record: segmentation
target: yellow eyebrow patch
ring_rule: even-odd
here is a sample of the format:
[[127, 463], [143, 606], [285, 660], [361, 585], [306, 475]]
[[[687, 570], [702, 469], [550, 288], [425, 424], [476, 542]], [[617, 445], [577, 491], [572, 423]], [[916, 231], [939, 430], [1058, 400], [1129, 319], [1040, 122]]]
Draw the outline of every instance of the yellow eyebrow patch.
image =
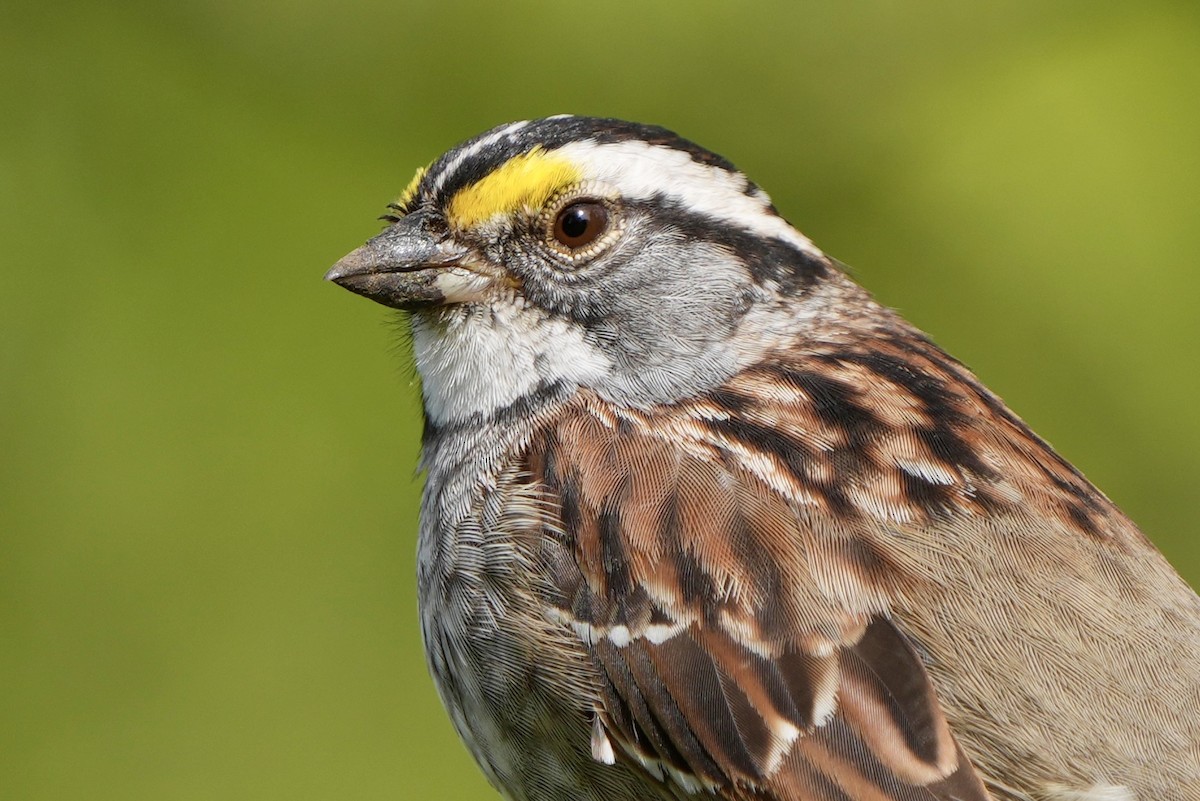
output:
[[423, 166], [418, 168], [410, 181], [406, 186], [397, 199], [394, 204], [404, 210], [415, 196], [421, 180], [427, 171], [427, 167]]
[[539, 211], [551, 196], [565, 187], [578, 182], [583, 178], [576, 164], [536, 146], [527, 153], [514, 157], [477, 182], [458, 191], [447, 204], [447, 218], [452, 225], [459, 228], [467, 228], [497, 216], [506, 216], [523, 209]]

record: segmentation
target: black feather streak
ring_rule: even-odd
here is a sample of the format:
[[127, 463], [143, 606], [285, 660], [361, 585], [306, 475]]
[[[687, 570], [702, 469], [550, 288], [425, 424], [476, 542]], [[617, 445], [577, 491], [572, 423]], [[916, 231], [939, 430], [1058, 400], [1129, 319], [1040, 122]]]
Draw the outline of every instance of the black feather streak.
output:
[[615, 509], [606, 507], [600, 510], [597, 521], [601, 561], [610, 597], [621, 598], [628, 596], [632, 587], [632, 581], [629, 570], [628, 557], [622, 537], [622, 522], [619, 514]]
[[917, 757], [931, 765], [937, 765], [939, 744], [936, 713], [937, 701], [933, 696], [928, 679], [918, 657], [911, 647], [889, 622], [877, 618], [867, 629], [860, 641], [851, 649], [851, 653], [861, 661], [864, 675], [876, 688], [891, 717], [898, 726], [910, 751]]

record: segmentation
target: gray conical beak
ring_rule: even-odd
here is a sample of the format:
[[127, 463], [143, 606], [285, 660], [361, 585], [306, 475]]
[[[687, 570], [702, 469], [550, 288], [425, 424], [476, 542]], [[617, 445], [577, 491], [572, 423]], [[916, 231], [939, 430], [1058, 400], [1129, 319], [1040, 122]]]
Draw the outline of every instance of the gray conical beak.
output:
[[404, 309], [443, 302], [444, 294], [436, 285], [438, 277], [445, 269], [454, 265], [463, 257], [464, 251], [430, 230], [428, 211], [418, 210], [402, 218], [362, 246], [341, 259], [326, 273], [325, 278], [351, 291], [387, 306]]

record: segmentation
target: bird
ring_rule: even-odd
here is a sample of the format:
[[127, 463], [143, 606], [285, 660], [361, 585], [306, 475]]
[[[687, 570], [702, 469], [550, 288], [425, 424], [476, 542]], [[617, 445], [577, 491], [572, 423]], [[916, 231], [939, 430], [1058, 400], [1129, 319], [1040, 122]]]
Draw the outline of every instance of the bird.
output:
[[335, 264], [326, 279], [402, 313], [409, 327], [424, 416], [420, 469], [425, 476], [417, 541], [421, 629], [430, 673], [456, 730], [492, 785], [509, 801], [984, 801], [1180, 801], [1200, 799], [1200, 599], [1134, 523], [960, 363], [851, 279], [847, 269], [786, 221], [763, 190], [724, 158], [664, 128], [606, 118], [563, 115], [504, 124], [459, 144], [419, 171], [386, 213], [384, 230]]

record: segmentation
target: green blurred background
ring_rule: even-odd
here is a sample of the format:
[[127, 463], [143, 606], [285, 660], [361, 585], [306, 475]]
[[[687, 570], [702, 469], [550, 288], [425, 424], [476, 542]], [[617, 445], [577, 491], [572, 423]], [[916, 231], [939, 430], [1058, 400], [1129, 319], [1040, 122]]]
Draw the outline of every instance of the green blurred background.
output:
[[323, 2], [9, 2], [0, 7], [0, 722], [0, 797], [7, 799], [494, 799], [451, 730], [425, 672], [413, 596], [418, 410], [407, 354], [388, 311], [319, 280], [327, 266], [380, 228], [374, 220], [420, 165], [456, 142], [500, 122], [566, 110], [663, 123], [731, 158], [768, 189], [788, 217], [967, 364], [1140, 522], [1194, 584], [1200, 577], [1195, 507], [1200, 479], [1197, 349], [1200, 338], [1200, 7], [1190, 2], [776, 2], [569, 3]]

